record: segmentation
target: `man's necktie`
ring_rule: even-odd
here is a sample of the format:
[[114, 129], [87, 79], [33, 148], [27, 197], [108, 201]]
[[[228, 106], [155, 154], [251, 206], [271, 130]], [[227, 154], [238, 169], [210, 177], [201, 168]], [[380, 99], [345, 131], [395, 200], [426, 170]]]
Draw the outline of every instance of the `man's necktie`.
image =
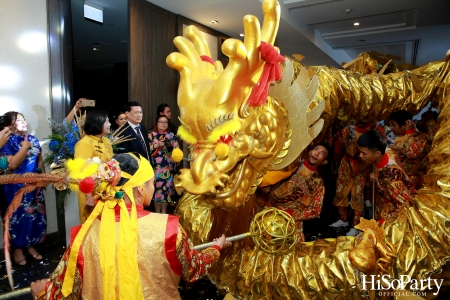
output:
[[142, 146], [145, 150], [148, 157], [148, 155], [147, 148], [144, 140], [141, 134], [140, 128], [136, 126], [135, 129], [136, 129], [136, 133], [140, 142]]

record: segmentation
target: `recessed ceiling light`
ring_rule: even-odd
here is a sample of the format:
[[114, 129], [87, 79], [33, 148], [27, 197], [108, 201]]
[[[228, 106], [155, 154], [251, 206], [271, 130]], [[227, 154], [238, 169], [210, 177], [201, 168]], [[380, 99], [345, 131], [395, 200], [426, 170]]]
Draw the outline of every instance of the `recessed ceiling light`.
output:
[[239, 34], [240, 37], [244, 37], [244, 34], [242, 33]]
[[358, 22], [356, 22], [355, 21], [354, 26], [359, 26], [361, 24]]
[[93, 47], [92, 50], [95, 51], [99, 50], [99, 48], [95, 47]]
[[87, 1], [85, 1], [84, 6], [84, 17], [91, 20], [101, 23], [103, 23], [103, 7], [97, 5], [89, 2]]
[[216, 20], [211, 20], [210, 22], [211, 24], [215, 24], [220, 23]]

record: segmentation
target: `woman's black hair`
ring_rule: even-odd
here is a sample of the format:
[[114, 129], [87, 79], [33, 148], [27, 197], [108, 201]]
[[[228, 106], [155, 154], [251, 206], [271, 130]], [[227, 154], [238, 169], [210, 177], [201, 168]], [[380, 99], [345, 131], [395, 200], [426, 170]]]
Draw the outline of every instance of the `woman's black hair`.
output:
[[86, 118], [83, 129], [87, 135], [98, 135], [102, 134], [103, 130], [103, 126], [105, 122], [108, 117], [108, 113], [106, 111], [100, 110], [92, 110], [87, 113]]
[[372, 129], [367, 131], [360, 136], [357, 141], [358, 146], [367, 148], [372, 151], [380, 151], [383, 156], [384, 156], [387, 145], [383, 137], [379, 131], [375, 129]]
[[[136, 158], [132, 156], [127, 153], [122, 153], [124, 154], [117, 154], [113, 156], [113, 160], [114, 158], [119, 164], [121, 170], [131, 175], [132, 176], [135, 174], [139, 167], [139, 161], [135, 159]], [[117, 185], [120, 186], [124, 185], [130, 179], [121, 177]], [[141, 158], [140, 154], [136, 153], [137, 152], [132, 152], [138, 159], [142, 159]]]
[[14, 111], [10, 111], [0, 116], [0, 131], [7, 127], [11, 126], [16, 121], [18, 113], [19, 115], [20, 113]]

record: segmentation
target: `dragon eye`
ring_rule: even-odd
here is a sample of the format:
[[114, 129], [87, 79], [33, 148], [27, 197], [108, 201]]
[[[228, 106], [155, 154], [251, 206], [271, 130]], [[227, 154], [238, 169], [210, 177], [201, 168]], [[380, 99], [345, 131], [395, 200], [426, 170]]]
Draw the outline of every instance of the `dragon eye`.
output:
[[231, 135], [227, 134], [225, 135], [220, 137], [220, 139], [223, 143], [228, 144], [233, 140], [233, 137]]

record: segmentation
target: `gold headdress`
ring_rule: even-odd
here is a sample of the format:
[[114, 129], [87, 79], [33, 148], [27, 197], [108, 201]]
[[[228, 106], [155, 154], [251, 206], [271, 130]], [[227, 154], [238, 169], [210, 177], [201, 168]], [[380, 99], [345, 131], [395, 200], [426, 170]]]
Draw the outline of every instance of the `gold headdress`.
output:
[[[119, 294], [119, 299], [125, 299], [134, 294], [134, 299], [143, 299], [142, 287], [140, 280], [137, 262], [137, 215], [135, 202], [132, 189], [142, 185], [153, 177], [153, 170], [149, 162], [143, 157], [138, 158], [131, 153], [121, 154], [131, 156], [138, 164], [137, 172], [130, 174], [120, 169], [119, 163], [115, 160], [105, 163], [93, 159], [85, 161], [77, 159], [68, 162], [67, 166], [69, 170], [69, 181], [76, 183], [81, 191], [86, 192], [95, 191], [98, 201], [93, 211], [80, 230], [73, 243], [68, 265], [63, 285], [62, 292], [65, 297], [71, 295], [79, 250], [85, 236], [94, 220], [101, 215], [102, 219], [100, 230], [100, 261], [103, 277], [103, 299], [116, 299], [116, 270], [115, 243], [111, 242], [116, 240], [115, 212], [116, 205], [120, 206], [120, 222], [118, 252]], [[122, 190], [128, 197], [132, 204], [131, 216], [129, 214], [122, 197]], [[123, 179], [129, 179], [123, 185], [119, 186]], [[77, 189], [76, 185], [71, 185], [73, 189]]]

